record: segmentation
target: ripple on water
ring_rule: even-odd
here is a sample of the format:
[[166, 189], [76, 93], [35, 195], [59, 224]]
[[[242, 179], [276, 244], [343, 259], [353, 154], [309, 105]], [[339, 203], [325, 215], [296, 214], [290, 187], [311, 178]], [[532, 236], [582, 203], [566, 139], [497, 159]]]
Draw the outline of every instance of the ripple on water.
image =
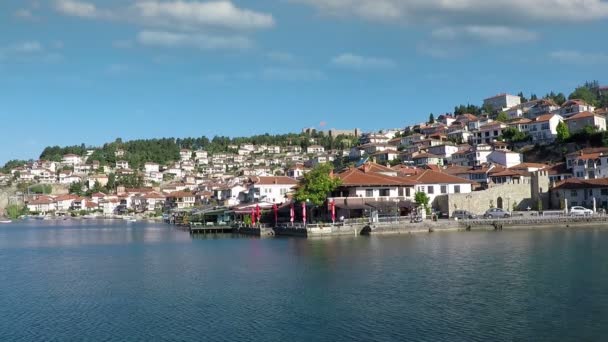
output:
[[49, 340], [136, 341], [166, 340], [247, 341], [426, 341], [602, 340], [608, 334], [608, 277], [608, 233], [601, 230], [490, 232], [351, 238], [329, 240], [224, 238], [192, 240], [189, 235], [163, 225], [138, 223], [125, 229], [125, 224], [84, 222], [61, 224], [29, 223], [0, 228], [0, 340], [15, 341]]

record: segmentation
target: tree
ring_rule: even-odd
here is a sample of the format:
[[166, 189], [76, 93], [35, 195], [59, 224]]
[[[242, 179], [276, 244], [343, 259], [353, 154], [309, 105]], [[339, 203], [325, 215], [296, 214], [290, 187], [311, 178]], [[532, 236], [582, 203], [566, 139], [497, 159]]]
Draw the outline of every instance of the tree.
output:
[[73, 194], [81, 196], [83, 193], [83, 183], [81, 182], [75, 182], [71, 184], [70, 185], [68, 190], [70, 194]]
[[430, 199], [428, 195], [426, 193], [422, 192], [416, 192], [415, 195], [415, 203], [425, 208], [425, 210], [428, 206]]
[[26, 206], [15, 204], [14, 204], [7, 206], [5, 210], [7, 217], [11, 219], [16, 219], [23, 215], [26, 215], [28, 210]]
[[332, 166], [329, 164], [320, 164], [307, 174], [305, 174], [295, 194], [295, 199], [300, 202], [304, 202], [309, 201], [316, 206], [322, 205], [326, 200], [328, 195], [338, 187], [341, 183], [340, 179], [332, 175]]
[[432, 113], [430, 113], [429, 118], [429, 119], [428, 123], [430, 124], [434, 124], [435, 122], [434, 114]]
[[534, 101], [539, 99], [538, 98], [537, 95], [533, 93], [532, 95], [531, 93], [530, 101]]
[[507, 113], [505, 112], [501, 112], [497, 115], [496, 120], [496, 121], [505, 122], [507, 122], [509, 119], [509, 117]]
[[574, 92], [569, 95], [569, 99], [580, 99], [591, 105], [596, 106], [598, 101], [597, 102], [597, 97], [596, 93], [589, 88], [585, 86], [581, 86], [581, 87], [576, 88]]
[[545, 96], [545, 98], [552, 100], [558, 105], [561, 106], [562, 104], [566, 102], [566, 98], [564, 94], [560, 92], [561, 93], [555, 94], [552, 90], [550, 93]]
[[514, 143], [529, 141], [531, 138], [529, 134], [522, 132], [516, 128], [514, 127], [507, 127], [507, 128], [503, 130], [502, 136], [501, 136], [505, 142]]
[[524, 96], [523, 92], [520, 91], [517, 95], [518, 96], [521, 98], [521, 102], [523, 103], [528, 102], [528, 99]]
[[559, 122], [556, 128], [557, 136], [557, 141], [561, 143], [563, 143], [567, 141], [570, 136], [569, 128], [568, 128], [567, 124], [562, 121], [560, 122]]
[[116, 186], [116, 176], [114, 173], [110, 173], [108, 176], [108, 182], [106, 185], [106, 190], [108, 190], [108, 192], [112, 192], [115, 190]]

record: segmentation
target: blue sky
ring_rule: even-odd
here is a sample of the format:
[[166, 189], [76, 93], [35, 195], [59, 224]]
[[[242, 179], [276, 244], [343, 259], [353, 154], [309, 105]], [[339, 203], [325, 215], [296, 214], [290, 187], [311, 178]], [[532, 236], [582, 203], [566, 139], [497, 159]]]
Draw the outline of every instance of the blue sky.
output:
[[3, 0], [0, 7], [0, 164], [10, 159], [36, 158], [46, 145], [98, 144], [120, 138], [172, 137], [225, 135], [236, 136], [264, 133], [284, 133], [308, 127], [377, 129], [399, 127], [427, 119], [429, 113], [449, 112], [459, 103], [480, 104], [483, 98], [500, 92], [544, 94], [551, 90], [566, 92], [590, 78], [608, 84], [608, 47], [603, 42], [608, 31], [608, 1], [592, 0], [576, 5], [576, 1], [546, 0], [450, 0], [257, 0], [253, 1], [69, 0]]

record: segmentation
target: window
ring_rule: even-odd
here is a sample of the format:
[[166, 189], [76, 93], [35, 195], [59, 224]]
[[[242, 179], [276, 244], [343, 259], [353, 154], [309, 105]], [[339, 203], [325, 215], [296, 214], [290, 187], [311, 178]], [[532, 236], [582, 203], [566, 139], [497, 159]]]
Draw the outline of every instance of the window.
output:
[[388, 189], [380, 189], [379, 193], [380, 197], [389, 197], [390, 195], [390, 190]]
[[571, 190], [570, 196], [571, 195], [573, 197], [577, 197], [578, 195], [577, 190]]
[[403, 197], [404, 195], [404, 190], [403, 188], [399, 188], [398, 191], [398, 195], [399, 197]]
[[366, 189], [365, 192], [366, 197], [373, 197], [373, 189]]
[[410, 197], [411, 196], [411, 192], [410, 188], [406, 188], [406, 197]]
[[447, 192], [447, 186], [445, 185], [441, 185], [441, 189], [440, 190], [442, 194], [446, 194]]
[[287, 193], [287, 189], [286, 188], [282, 188], [281, 190], [280, 188], [280, 193], [281, 195], [285, 195]]
[[608, 189], [601, 189], [601, 195], [604, 196], [608, 196]]
[[541, 130], [548, 130], [550, 128], [549, 123], [543, 123], [541, 126]]
[[460, 185], [455, 185], [454, 188], [454, 193], [460, 193]]
[[434, 186], [428, 186], [428, 194], [434, 194]]

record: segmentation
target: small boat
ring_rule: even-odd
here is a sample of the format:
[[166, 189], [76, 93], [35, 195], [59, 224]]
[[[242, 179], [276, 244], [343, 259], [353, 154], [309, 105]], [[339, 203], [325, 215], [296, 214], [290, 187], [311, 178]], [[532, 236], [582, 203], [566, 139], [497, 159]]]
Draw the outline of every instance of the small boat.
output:
[[0, 224], [7, 224], [12, 223], [12, 220], [4, 219], [0, 219]]

